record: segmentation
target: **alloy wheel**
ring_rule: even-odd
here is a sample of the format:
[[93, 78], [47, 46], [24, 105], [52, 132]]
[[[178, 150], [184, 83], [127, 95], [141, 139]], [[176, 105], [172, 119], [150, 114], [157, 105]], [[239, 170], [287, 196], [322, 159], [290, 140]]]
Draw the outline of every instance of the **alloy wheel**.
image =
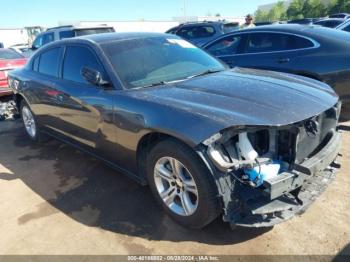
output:
[[185, 216], [189, 216], [193, 214], [196, 210], [198, 206], [198, 191], [197, 186], [192, 176], [188, 170], [181, 162], [174, 158], [170, 157], [161, 157], [157, 162], [154, 169], [154, 179], [157, 190], [161, 198], [170, 210], [178, 215]]
[[26, 130], [28, 134], [31, 138], [35, 138], [37, 130], [36, 131], [36, 126], [34, 117], [32, 113], [28, 107], [27, 106], [23, 106], [22, 111], [22, 119]]

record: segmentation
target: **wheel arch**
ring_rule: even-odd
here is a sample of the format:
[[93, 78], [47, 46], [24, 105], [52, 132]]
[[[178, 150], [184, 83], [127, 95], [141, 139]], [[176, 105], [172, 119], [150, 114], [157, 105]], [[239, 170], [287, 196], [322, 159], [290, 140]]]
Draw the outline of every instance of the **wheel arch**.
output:
[[17, 94], [14, 94], [14, 98], [18, 112], [20, 112], [20, 108], [22, 101], [24, 101], [28, 104], [29, 104], [27, 100], [26, 98], [25, 100], [25, 97], [19, 93], [15, 93]]
[[175, 140], [176, 141], [194, 150], [195, 151], [193, 145], [187, 142], [176, 136], [159, 131], [151, 131], [143, 136], [139, 141], [137, 145], [136, 153], [138, 174], [143, 182], [143, 184], [147, 184], [146, 177], [146, 173], [147, 157], [151, 149], [156, 145], [162, 141], [169, 139]]

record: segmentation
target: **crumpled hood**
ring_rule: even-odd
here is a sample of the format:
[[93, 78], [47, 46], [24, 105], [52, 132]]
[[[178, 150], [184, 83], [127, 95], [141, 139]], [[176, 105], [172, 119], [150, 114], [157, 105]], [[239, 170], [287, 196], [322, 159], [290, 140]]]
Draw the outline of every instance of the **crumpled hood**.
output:
[[328, 109], [336, 104], [338, 97], [329, 86], [321, 82], [307, 78], [293, 75], [275, 72], [259, 70], [238, 68], [191, 79], [173, 84], [144, 89], [137, 92], [137, 96], [143, 99], [150, 100], [155, 103], [162, 104], [180, 110], [184, 110], [206, 118], [210, 118], [227, 127], [235, 125], [248, 125], [279, 126], [298, 122], [318, 114]]

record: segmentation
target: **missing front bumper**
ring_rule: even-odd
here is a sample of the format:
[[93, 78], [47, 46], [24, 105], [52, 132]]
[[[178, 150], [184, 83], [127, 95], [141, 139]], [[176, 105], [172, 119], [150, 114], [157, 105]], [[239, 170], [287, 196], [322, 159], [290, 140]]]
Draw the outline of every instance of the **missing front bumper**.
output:
[[276, 179], [265, 181], [262, 189], [254, 188], [238, 183], [235, 184], [231, 197], [232, 201], [227, 204], [226, 212], [224, 220], [238, 226], [253, 227], [269, 227], [278, 224], [304, 212], [325, 190], [334, 178], [337, 165], [334, 164], [339, 152], [341, 143], [341, 136], [337, 131], [333, 131], [332, 137], [324, 147], [315, 155], [311, 158], [305, 161], [294, 170], [280, 175]]

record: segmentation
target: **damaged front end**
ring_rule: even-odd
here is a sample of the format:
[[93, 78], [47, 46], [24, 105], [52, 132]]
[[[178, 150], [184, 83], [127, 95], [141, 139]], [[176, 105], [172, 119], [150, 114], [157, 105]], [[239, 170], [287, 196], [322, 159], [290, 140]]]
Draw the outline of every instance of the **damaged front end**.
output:
[[335, 169], [341, 167], [335, 162], [340, 149], [341, 136], [337, 129], [337, 125], [340, 112], [341, 104], [337, 103], [334, 107], [318, 115], [300, 122], [284, 126], [243, 126], [226, 129], [206, 140], [202, 143], [200, 153], [214, 174], [219, 192], [223, 200], [224, 208], [224, 220], [234, 225], [250, 227], [269, 227], [291, 218], [296, 214], [302, 213], [324, 190], [334, 177]]

